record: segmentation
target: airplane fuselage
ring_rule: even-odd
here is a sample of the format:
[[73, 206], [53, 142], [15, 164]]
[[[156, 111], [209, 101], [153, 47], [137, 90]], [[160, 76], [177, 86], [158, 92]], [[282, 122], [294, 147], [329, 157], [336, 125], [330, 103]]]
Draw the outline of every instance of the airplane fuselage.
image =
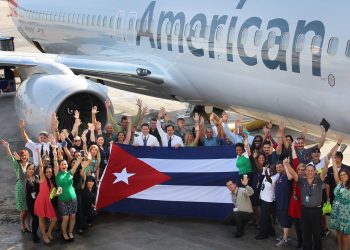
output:
[[243, 114], [262, 119], [277, 121], [284, 119], [289, 127], [300, 129], [303, 125], [310, 127], [310, 131], [319, 132], [317, 126], [323, 117], [327, 119], [335, 132], [350, 134], [350, 117], [346, 115], [350, 105], [350, 99], [346, 96], [349, 89], [350, 44], [349, 25], [345, 23], [349, 3], [345, 1], [335, 3], [314, 1], [277, 1], [273, 0], [261, 1], [244, 0], [230, 1], [167, 1], [163, 0], [153, 1], [128, 0], [118, 1], [107, 0], [99, 1], [88, 0], [83, 2], [11, 0], [10, 4], [13, 18], [23, 36], [45, 52], [51, 53], [89, 56], [107, 60], [125, 60], [142, 59], [158, 66], [163, 70], [165, 77], [163, 86], [153, 86], [159, 89], [159, 96], [178, 99], [193, 103], [233, 109]]

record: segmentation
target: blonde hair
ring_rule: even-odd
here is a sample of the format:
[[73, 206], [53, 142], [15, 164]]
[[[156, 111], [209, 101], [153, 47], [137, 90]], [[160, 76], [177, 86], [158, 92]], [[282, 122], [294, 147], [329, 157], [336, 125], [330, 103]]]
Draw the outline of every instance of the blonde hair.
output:
[[[91, 145], [89, 149], [89, 156], [91, 159], [91, 160], [95, 159], [97, 160], [97, 164], [100, 165], [101, 159], [99, 147], [96, 145]], [[97, 153], [96, 158], [93, 158], [91, 154], [91, 150], [94, 149], [98, 152]]]

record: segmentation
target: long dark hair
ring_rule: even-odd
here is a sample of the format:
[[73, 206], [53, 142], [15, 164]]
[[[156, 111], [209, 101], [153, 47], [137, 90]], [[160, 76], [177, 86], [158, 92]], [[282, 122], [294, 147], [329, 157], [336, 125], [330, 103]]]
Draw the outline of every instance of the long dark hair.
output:
[[[51, 189], [51, 184], [49, 183], [51, 183], [52, 181], [53, 187], [57, 187], [55, 177], [54, 170], [50, 165], [44, 168], [44, 175], [46, 179], [46, 180], [49, 190]], [[50, 180], [46, 175], [46, 170], [50, 168], [52, 172], [52, 173], [51, 182], [50, 181]]]
[[347, 173], [348, 179], [346, 183], [345, 186], [347, 189], [350, 189], [350, 175], [349, 171], [348, 171], [345, 169], [341, 169], [339, 172], [339, 177], [340, 179], [340, 175], [343, 171], [346, 175]]

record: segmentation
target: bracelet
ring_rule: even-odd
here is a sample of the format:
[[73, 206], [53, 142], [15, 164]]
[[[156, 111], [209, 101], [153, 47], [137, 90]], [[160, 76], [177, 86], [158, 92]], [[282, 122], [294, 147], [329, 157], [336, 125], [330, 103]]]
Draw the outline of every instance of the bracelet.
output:
[[337, 142], [337, 145], [340, 146], [341, 144]]

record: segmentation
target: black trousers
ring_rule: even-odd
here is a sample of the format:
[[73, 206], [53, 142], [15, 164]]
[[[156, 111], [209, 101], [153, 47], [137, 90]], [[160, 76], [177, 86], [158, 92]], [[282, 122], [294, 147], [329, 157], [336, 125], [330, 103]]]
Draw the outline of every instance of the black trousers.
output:
[[301, 222], [303, 242], [303, 250], [321, 250], [322, 248], [322, 240], [321, 236], [322, 232], [322, 209], [323, 208], [319, 207], [310, 208], [302, 206], [301, 211]]
[[34, 213], [34, 206], [30, 207], [29, 206], [32, 204], [28, 204], [29, 209], [28, 207], [28, 209], [30, 213], [32, 221], [32, 235], [33, 239], [38, 237], [37, 231], [38, 231], [39, 226], [39, 222], [38, 215], [37, 217]]
[[244, 232], [244, 228], [252, 218], [253, 217], [253, 213], [244, 212], [236, 211], [238, 212], [234, 212], [225, 219], [223, 223], [226, 225], [236, 225], [237, 229], [236, 233], [239, 234], [245, 233]]
[[298, 246], [302, 244], [302, 234], [301, 223], [300, 219], [294, 218], [293, 217], [293, 222], [294, 224], [297, 237], [298, 242]]
[[274, 235], [275, 233], [275, 231], [272, 225], [271, 218], [272, 212], [273, 202], [267, 202], [263, 200], [260, 199], [260, 231], [259, 235], [266, 237], [270, 235]]

